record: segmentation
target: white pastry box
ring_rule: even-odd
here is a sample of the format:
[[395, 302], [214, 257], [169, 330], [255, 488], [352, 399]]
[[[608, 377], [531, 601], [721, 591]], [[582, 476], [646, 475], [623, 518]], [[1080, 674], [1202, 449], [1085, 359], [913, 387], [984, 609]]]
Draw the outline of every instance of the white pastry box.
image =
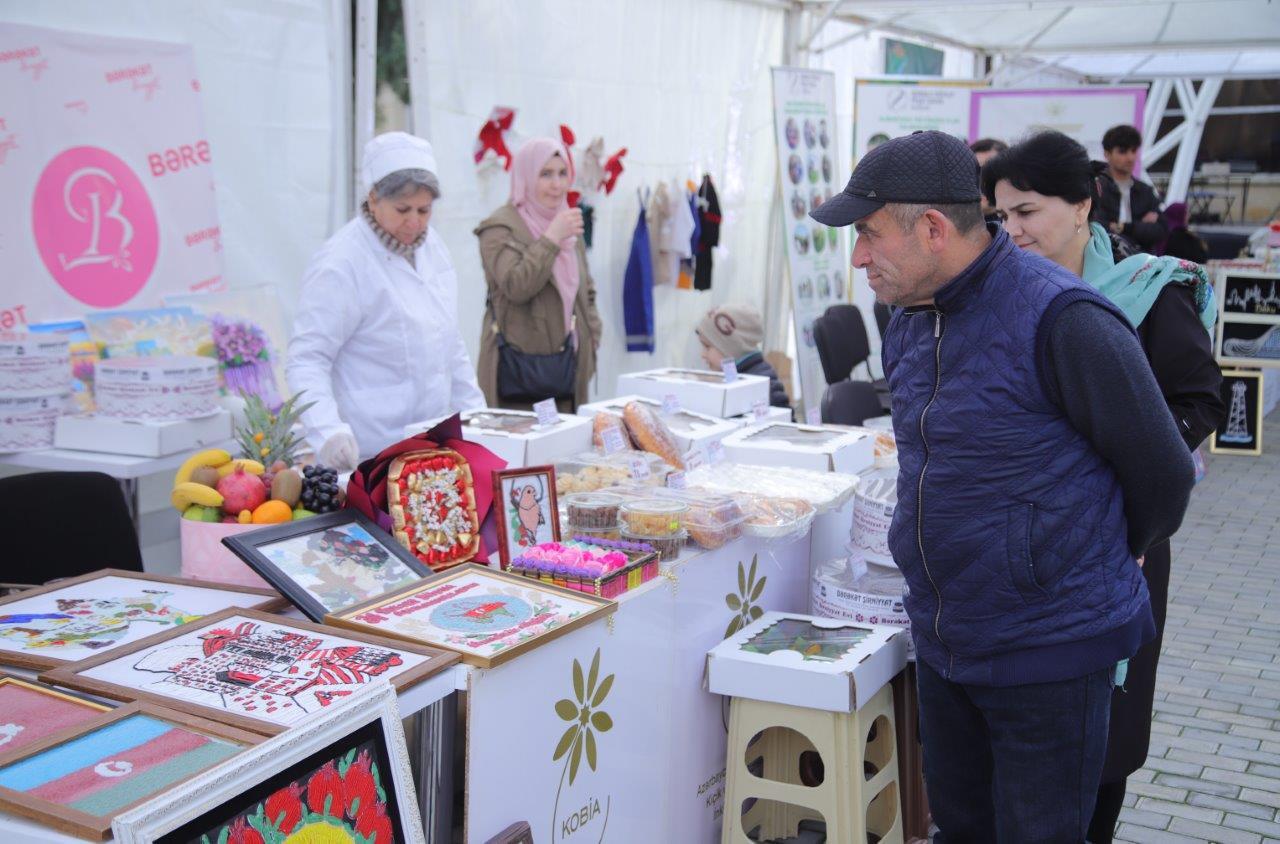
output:
[[[503, 459], [512, 468], [553, 463], [558, 459], [591, 450], [592, 444], [592, 427], [590, 419], [570, 414], [558, 414], [556, 423], [540, 425], [535, 412], [490, 408], [462, 412], [463, 438], [481, 445]], [[435, 419], [407, 426], [404, 433], [408, 436], [427, 431], [443, 419]]]
[[768, 612], [709, 651], [706, 674], [709, 691], [718, 694], [836, 712], [851, 712], [861, 708], [907, 664], [907, 631], [900, 629], [791, 613]]
[[754, 407], [751, 412], [730, 417], [728, 419], [736, 423], [738, 427], [749, 426], [765, 422], [793, 422], [793, 413], [791, 408], [768, 405], [764, 405], [759, 416]]
[[874, 465], [874, 436], [870, 431], [822, 426], [812, 426], [795, 423], [769, 422], [744, 428], [724, 438], [723, 443], [727, 458], [735, 462], [759, 465], [785, 466], [814, 470], [856, 474]]
[[709, 443], [720, 440], [741, 426], [733, 421], [687, 410], [682, 408], [673, 413], [662, 412], [662, 401], [638, 395], [627, 395], [582, 405], [578, 409], [578, 415], [593, 418], [598, 411], [621, 417], [623, 407], [632, 400], [653, 406], [674, 435], [682, 454], [696, 448], [705, 448]]
[[53, 444], [58, 448], [150, 457], [160, 457], [206, 447], [221, 445], [232, 437], [232, 416], [226, 409], [220, 409], [210, 415], [195, 419], [160, 422], [131, 421], [91, 414], [63, 416], [57, 420]]
[[617, 393], [622, 394], [637, 394], [660, 401], [669, 395], [674, 395], [684, 409], [721, 418], [750, 413], [756, 402], [769, 403], [769, 378], [739, 373], [732, 382], [726, 383], [723, 372], [675, 368], [666, 368], [619, 375]]

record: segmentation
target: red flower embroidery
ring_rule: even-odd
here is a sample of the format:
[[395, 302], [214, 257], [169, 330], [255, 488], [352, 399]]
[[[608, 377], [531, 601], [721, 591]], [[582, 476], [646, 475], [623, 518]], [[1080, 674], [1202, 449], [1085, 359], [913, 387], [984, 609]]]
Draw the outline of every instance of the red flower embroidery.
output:
[[357, 814], [353, 807], [362, 815], [374, 809], [378, 803], [375, 783], [371, 770], [371, 762], [368, 751], [362, 751], [349, 769], [343, 781], [343, 789], [346, 813], [349, 817], [356, 818]]
[[265, 844], [263, 837], [255, 830], [249, 826], [245, 818], [241, 817], [233, 821], [227, 840], [228, 844]]
[[313, 813], [326, 815], [326, 798], [328, 798], [328, 816], [341, 817], [343, 808], [342, 783], [334, 762], [330, 761], [313, 775], [307, 786], [307, 804]]
[[390, 820], [381, 807], [367, 811], [362, 807], [359, 816], [356, 820], [356, 832], [374, 844], [390, 844], [394, 841], [392, 825]]
[[302, 815], [301, 794], [301, 787], [296, 783], [292, 783], [272, 794], [265, 802], [265, 814], [268, 822], [274, 825], [280, 832], [288, 833], [293, 831]]

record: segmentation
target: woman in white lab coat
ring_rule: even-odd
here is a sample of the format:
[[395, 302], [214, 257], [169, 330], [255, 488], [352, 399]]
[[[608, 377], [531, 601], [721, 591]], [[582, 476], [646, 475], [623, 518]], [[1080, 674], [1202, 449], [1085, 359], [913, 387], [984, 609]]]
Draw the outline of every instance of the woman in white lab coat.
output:
[[304, 400], [317, 403], [302, 416], [308, 439], [323, 464], [344, 471], [403, 438], [405, 425], [485, 405], [457, 324], [457, 279], [447, 248], [436, 231], [428, 225], [434, 201], [440, 197], [436, 162], [428, 141], [395, 131], [374, 137], [365, 147], [360, 175], [368, 195], [358, 215], [334, 234], [313, 258], [303, 278], [288, 355], [287, 378], [293, 391], [305, 391]]

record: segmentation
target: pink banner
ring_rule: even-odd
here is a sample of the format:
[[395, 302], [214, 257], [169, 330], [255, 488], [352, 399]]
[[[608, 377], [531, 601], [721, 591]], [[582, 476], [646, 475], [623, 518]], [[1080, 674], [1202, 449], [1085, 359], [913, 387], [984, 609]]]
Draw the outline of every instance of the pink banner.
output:
[[222, 288], [222, 256], [214, 189], [213, 154], [205, 134], [199, 82], [190, 45], [102, 37], [0, 22], [0, 246], [7, 280], [0, 292], [0, 330], [46, 320], [71, 318], [93, 310], [159, 306], [164, 294]]

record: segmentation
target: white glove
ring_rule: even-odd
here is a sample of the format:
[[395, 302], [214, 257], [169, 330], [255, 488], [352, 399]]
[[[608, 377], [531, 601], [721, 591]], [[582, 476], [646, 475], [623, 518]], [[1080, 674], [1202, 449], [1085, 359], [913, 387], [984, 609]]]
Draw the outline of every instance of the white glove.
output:
[[359, 450], [356, 440], [350, 433], [340, 432], [328, 438], [323, 444], [318, 455], [319, 461], [322, 465], [335, 469], [340, 473], [354, 470], [359, 460]]

